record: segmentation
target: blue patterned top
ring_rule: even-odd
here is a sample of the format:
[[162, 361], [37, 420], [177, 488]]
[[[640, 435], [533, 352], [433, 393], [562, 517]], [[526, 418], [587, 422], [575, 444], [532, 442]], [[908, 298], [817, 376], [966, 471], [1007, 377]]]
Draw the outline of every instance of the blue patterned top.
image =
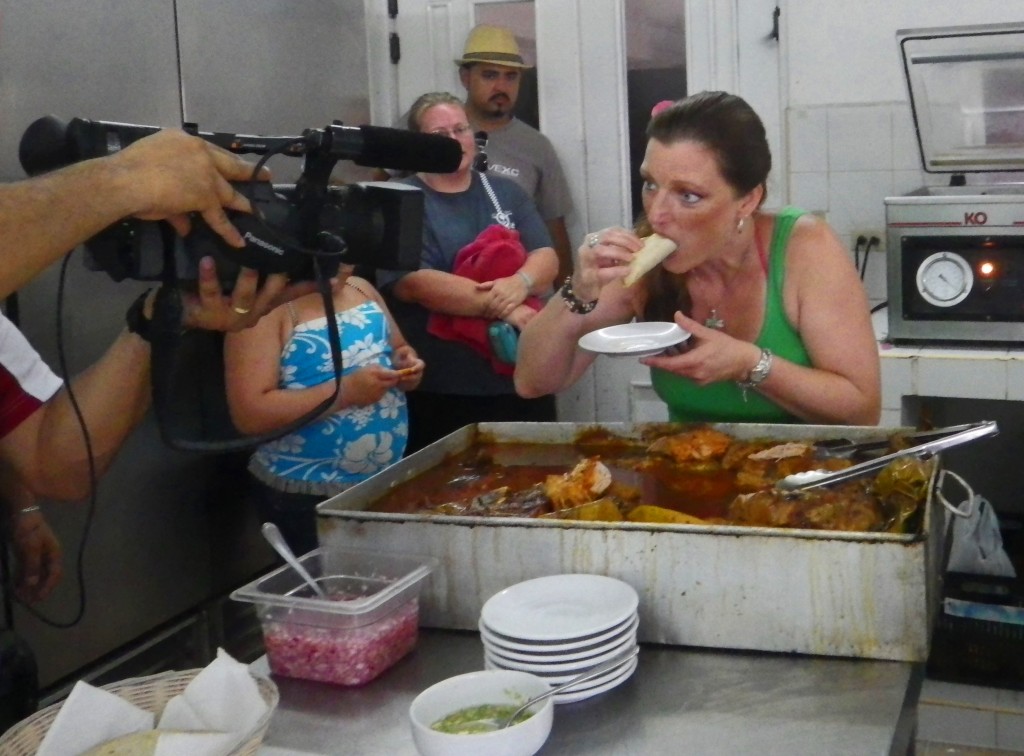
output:
[[[296, 432], [259, 446], [248, 467], [256, 477], [275, 488], [290, 492], [332, 495], [365, 479], [402, 458], [408, 435], [408, 420], [405, 393], [393, 387], [372, 405], [346, 408], [303, 427]], [[376, 302], [368, 300], [353, 308], [335, 313], [341, 337], [343, 376], [372, 363], [392, 367], [389, 320]], [[304, 389], [335, 379], [326, 316], [296, 325], [281, 355], [279, 386], [285, 389]]]

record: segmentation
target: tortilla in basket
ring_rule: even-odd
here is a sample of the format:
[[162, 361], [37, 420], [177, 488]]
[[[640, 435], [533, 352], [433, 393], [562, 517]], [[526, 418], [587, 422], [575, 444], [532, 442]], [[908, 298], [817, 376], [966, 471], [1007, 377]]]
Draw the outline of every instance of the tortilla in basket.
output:
[[623, 282], [627, 288], [640, 279], [643, 275], [652, 270], [675, 251], [677, 247], [676, 243], [658, 234], [653, 234], [644, 239], [644, 246], [634, 256], [629, 266], [629, 270]]
[[158, 740], [162, 737], [173, 742], [173, 746], [169, 746], [174, 753], [183, 753], [194, 752], [199, 753], [228, 752], [230, 744], [237, 740], [236, 734], [211, 731], [201, 731], [162, 729], [152, 729], [121, 736], [104, 742], [84, 752], [79, 756], [151, 756], [157, 752]]
[[81, 756], [150, 756], [154, 754], [161, 731], [153, 729], [138, 732], [112, 739], [96, 746], [82, 753]]

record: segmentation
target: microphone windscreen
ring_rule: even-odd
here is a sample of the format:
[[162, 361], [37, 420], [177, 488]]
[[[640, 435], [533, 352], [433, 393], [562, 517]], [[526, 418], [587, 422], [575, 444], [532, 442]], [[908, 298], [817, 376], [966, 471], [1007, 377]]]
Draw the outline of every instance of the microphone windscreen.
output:
[[68, 137], [68, 125], [51, 114], [38, 119], [28, 126], [21, 138], [19, 146], [19, 160], [27, 175], [32, 176], [69, 165], [77, 160], [76, 152]]
[[359, 155], [354, 161], [357, 165], [432, 173], [449, 173], [457, 170], [462, 159], [463, 151], [461, 144], [456, 140], [445, 136], [421, 133], [397, 129], [365, 125], [359, 127], [362, 137], [362, 148]]

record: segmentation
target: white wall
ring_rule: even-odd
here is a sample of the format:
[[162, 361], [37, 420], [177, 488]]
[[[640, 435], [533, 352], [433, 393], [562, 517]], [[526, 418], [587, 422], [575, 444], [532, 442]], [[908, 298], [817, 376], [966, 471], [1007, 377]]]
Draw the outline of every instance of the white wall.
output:
[[[884, 197], [906, 193], [923, 185], [945, 184], [947, 176], [925, 174], [922, 170], [896, 38], [896, 30], [995, 23], [1024, 20], [1024, 0], [860, 0], [791, 0], [782, 3], [784, 117], [788, 152], [788, 195], [790, 203], [824, 214], [851, 249], [858, 231], [877, 232], [884, 245]], [[886, 300], [884, 254], [871, 254], [865, 279], [872, 303]]]
[[908, 100], [894, 35], [899, 29], [1024, 21], [1024, 0], [856, 0], [782, 0], [782, 22], [788, 45], [789, 104], [793, 107], [846, 104], [868, 104]]

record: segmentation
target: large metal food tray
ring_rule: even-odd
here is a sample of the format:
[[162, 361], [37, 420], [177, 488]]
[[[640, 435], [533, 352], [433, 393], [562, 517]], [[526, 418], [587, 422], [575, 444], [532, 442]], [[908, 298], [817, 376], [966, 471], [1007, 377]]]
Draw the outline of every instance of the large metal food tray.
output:
[[[374, 549], [435, 557], [440, 564], [422, 594], [421, 624], [431, 627], [476, 630], [482, 605], [492, 594], [523, 580], [559, 573], [596, 573], [620, 578], [640, 593], [640, 639], [651, 643], [913, 661], [925, 661], [940, 593], [938, 566], [943, 534], [931, 487], [920, 532], [902, 535], [727, 526], [559, 521], [546, 519], [387, 514], [365, 511], [396, 485], [439, 465], [448, 455], [466, 450], [480, 433], [499, 442], [570, 443], [584, 428], [599, 427], [629, 438], [639, 436], [645, 424], [483, 423], [466, 427], [404, 459], [374, 477], [318, 505], [320, 539], [323, 547]], [[885, 437], [895, 429], [846, 426], [723, 424], [714, 426], [739, 438], [807, 439], [846, 438], [865, 440]]]

